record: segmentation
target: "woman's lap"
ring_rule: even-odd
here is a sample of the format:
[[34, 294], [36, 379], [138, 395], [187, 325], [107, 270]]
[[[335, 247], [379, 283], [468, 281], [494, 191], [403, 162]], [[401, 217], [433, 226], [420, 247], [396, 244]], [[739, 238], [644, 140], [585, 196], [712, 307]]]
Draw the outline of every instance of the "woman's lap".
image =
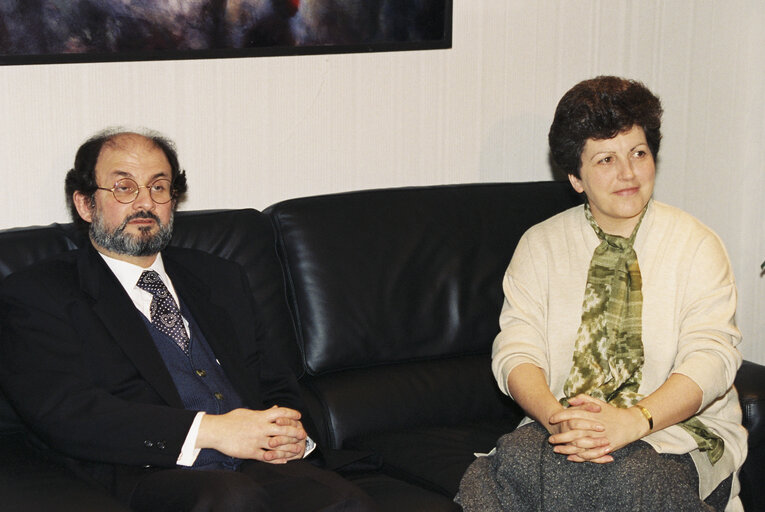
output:
[[731, 480], [726, 480], [728, 492], [722, 489], [711, 497], [716, 503], [704, 503], [698, 496], [698, 476], [690, 455], [659, 454], [647, 443], [640, 441], [631, 444], [612, 454], [615, 461], [605, 464], [568, 462], [564, 455], [556, 454], [547, 440], [548, 432], [535, 422], [499, 438], [496, 455], [478, 458], [468, 469], [461, 482], [458, 500], [466, 511], [583, 510], [662, 510], [685, 511], [722, 510], [726, 504]]

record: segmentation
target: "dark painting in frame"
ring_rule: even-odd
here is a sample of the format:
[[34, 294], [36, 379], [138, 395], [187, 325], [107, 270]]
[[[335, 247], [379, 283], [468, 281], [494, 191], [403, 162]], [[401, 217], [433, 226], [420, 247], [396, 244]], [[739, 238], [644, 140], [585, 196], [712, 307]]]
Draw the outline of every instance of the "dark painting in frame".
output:
[[452, 0], [79, 0], [0, 0], [0, 65], [124, 61], [198, 59], [437, 49], [452, 48]]

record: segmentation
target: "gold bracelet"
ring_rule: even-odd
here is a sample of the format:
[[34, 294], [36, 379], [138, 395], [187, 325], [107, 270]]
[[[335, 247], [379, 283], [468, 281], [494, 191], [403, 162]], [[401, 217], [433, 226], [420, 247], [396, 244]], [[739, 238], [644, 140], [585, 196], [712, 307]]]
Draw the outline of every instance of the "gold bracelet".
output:
[[635, 408], [636, 406], [647, 420], [649, 425], [649, 431], [652, 431], [654, 426], [652, 416], [648, 409], [643, 406], [639, 404], [635, 404]]

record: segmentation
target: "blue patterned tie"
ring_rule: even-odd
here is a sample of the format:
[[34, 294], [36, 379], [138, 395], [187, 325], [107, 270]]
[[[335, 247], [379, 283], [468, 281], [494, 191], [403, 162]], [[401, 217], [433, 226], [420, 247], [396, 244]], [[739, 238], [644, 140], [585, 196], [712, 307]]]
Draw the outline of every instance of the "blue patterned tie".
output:
[[178, 306], [157, 272], [150, 270], [143, 272], [137, 283], [138, 287], [152, 294], [153, 298], [150, 305], [151, 323], [159, 330], [170, 337], [188, 356], [189, 350], [189, 341]]

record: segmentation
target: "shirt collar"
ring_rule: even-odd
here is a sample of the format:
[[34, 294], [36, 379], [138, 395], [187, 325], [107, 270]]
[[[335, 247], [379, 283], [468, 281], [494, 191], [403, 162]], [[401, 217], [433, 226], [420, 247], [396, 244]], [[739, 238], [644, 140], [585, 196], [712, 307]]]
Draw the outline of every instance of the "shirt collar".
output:
[[102, 258], [126, 291], [130, 292], [130, 290], [135, 289], [139, 278], [145, 270], [153, 270], [157, 272], [165, 285], [170, 288], [170, 280], [165, 270], [161, 253], [157, 254], [155, 261], [147, 268], [142, 267], [128, 262], [111, 257], [99, 252], [99, 254]]

